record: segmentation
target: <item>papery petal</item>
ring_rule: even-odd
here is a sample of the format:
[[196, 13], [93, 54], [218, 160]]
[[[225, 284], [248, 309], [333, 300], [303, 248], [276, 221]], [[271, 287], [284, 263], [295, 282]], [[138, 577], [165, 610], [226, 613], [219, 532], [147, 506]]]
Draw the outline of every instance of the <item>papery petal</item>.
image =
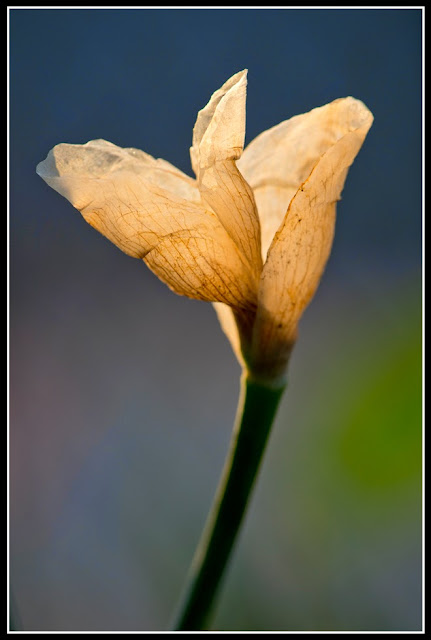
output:
[[214, 211], [223, 226], [249, 263], [250, 269], [257, 281], [261, 275], [262, 263], [260, 245], [260, 228], [257, 216], [257, 211], [253, 192], [237, 168], [234, 160], [227, 160], [217, 162], [207, 169], [201, 172], [198, 182], [201, 197], [204, 203]]
[[235, 308], [219, 302], [214, 302], [213, 306], [217, 314], [222, 329], [231, 344], [233, 350], [239, 362], [243, 367], [248, 366], [253, 334], [253, 328], [255, 317], [255, 310]]
[[199, 112], [193, 134], [193, 145], [191, 151], [192, 166], [195, 172], [202, 199], [215, 213], [228, 233], [247, 260], [257, 282], [261, 270], [260, 227], [253, 192], [237, 168], [235, 161], [242, 154], [245, 132], [246, 70], [236, 74], [214, 93], [206, 107]]
[[82, 214], [86, 221], [130, 256], [143, 259], [156, 274], [177, 293], [202, 300], [223, 302], [239, 308], [253, 307], [255, 300], [255, 285], [250, 280], [248, 267], [237, 248], [214, 214], [203, 207], [194, 181], [166, 162], [157, 160], [138, 150], [122, 149], [104, 141], [93, 141], [84, 145], [58, 144], [37, 168], [38, 174], [53, 188], [68, 199]]
[[241, 350], [241, 343], [238, 328], [232, 308], [223, 303], [215, 302], [213, 306], [216, 312], [222, 329], [227, 337], [238, 360], [242, 367], [244, 364], [244, 359]]
[[234, 159], [239, 158], [243, 150], [245, 135], [245, 122], [246, 82], [247, 69], [237, 73], [224, 83], [222, 87], [215, 92], [206, 106], [199, 111], [193, 131], [193, 141], [190, 151], [193, 170], [197, 176], [200, 170], [207, 168], [219, 160]]
[[267, 130], [256, 137], [245, 149], [237, 164], [239, 169], [253, 190], [260, 220], [262, 243], [262, 254], [264, 261], [273, 238], [285, 216], [289, 203], [302, 183], [306, 180], [322, 155], [340, 138], [355, 127], [357, 118], [361, 118], [362, 103], [349, 97], [336, 100], [326, 105], [314, 109], [307, 113], [295, 116]]
[[58, 176], [76, 175], [97, 178], [106, 178], [116, 173], [125, 171], [143, 178], [147, 181], [165, 189], [175, 195], [193, 202], [200, 203], [200, 196], [196, 181], [165, 160], [155, 158], [141, 150], [133, 148], [122, 148], [101, 138], [82, 145], [78, 144], [59, 144], [50, 151], [46, 159], [37, 166], [36, 171], [45, 180]]
[[339, 135], [324, 153], [291, 201], [283, 222], [275, 236], [269, 250], [262, 274], [253, 342], [253, 352], [257, 363], [270, 363], [274, 369], [282, 369], [295, 340], [299, 318], [316, 290], [331, 250], [335, 220], [336, 203], [340, 196], [348, 170], [359, 150], [372, 123], [373, 116], [363, 103], [352, 98], [341, 100], [343, 118], [335, 121], [331, 130]]

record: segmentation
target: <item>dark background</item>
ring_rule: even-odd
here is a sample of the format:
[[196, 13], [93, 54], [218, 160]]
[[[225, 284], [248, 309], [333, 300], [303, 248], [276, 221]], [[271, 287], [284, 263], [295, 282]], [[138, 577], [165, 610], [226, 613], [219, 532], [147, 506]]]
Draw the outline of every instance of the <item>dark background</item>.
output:
[[415, 630], [421, 629], [421, 94], [422, 15], [420, 9], [159, 9], [11, 9], [10, 19], [10, 575], [23, 630], [139, 631], [167, 629], [223, 465], [237, 400], [239, 368], [210, 305], [175, 296], [140, 262], [124, 255], [83, 221], [79, 213], [35, 175], [35, 166], [57, 142], [83, 143], [101, 137], [124, 147], [133, 146], [167, 160], [191, 175], [189, 150], [196, 113], [227, 78], [248, 67], [247, 143], [262, 131], [290, 117], [348, 94], [363, 100], [376, 119], [349, 174], [340, 205], [334, 249], [318, 293], [303, 318], [289, 371], [289, 384], [274, 429], [252, 504], [221, 594], [213, 628], [225, 630]]

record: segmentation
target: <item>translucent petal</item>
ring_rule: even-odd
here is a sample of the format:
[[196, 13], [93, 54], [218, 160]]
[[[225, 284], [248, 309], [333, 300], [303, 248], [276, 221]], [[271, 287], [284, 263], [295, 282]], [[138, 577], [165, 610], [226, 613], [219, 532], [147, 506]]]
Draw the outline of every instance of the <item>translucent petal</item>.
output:
[[299, 318], [314, 294], [319, 282], [331, 250], [334, 230], [336, 203], [340, 198], [347, 172], [358, 152], [372, 123], [373, 116], [362, 103], [352, 98], [340, 101], [343, 108], [338, 119], [333, 121], [332, 132], [336, 132], [335, 138], [319, 159], [305, 181], [300, 187], [291, 201], [284, 219], [271, 244], [263, 270], [258, 300], [258, 308], [253, 340], [253, 351], [256, 362], [263, 362], [275, 368], [282, 367], [295, 340]]
[[249, 264], [251, 272], [257, 283], [262, 268], [260, 241], [260, 227], [253, 192], [237, 168], [235, 160], [242, 154], [245, 132], [246, 70], [236, 74], [214, 93], [206, 107], [199, 112], [193, 134], [193, 145], [191, 149], [191, 158], [202, 199], [214, 212]]
[[264, 261], [273, 238], [283, 220], [290, 202], [300, 186], [308, 177], [321, 156], [339, 139], [349, 131], [360, 126], [364, 105], [359, 101], [349, 97], [336, 100], [326, 105], [314, 109], [307, 113], [295, 116], [265, 131], [258, 136], [247, 146], [237, 164], [239, 169], [253, 190], [260, 220], [262, 243], [262, 256]]
[[216, 216], [201, 205], [196, 182], [165, 161], [156, 160], [143, 152], [133, 149], [122, 149], [105, 141], [93, 141], [84, 145], [59, 144], [49, 153], [47, 159], [38, 165], [37, 172], [53, 188], [68, 199], [82, 214], [86, 221], [130, 256], [143, 259], [157, 275], [177, 293], [202, 300], [224, 302], [240, 309], [255, 305], [255, 284], [250, 281], [248, 266]]
[[221, 88], [214, 92], [206, 106], [199, 111], [193, 131], [193, 142], [190, 150], [193, 170], [197, 176], [200, 170], [207, 168], [219, 160], [234, 159], [239, 158], [243, 150], [245, 135], [245, 114], [247, 69], [236, 74], [226, 81]]
[[244, 360], [241, 351], [240, 339], [237, 324], [231, 307], [216, 301], [213, 305], [222, 329], [228, 339], [237, 358], [242, 367], [244, 364]]

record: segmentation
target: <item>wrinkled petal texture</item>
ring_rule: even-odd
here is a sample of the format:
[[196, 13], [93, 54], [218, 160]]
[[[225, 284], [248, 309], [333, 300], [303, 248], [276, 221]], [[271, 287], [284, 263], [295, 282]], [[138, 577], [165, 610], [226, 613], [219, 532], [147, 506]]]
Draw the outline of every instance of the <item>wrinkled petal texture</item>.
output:
[[[311, 112], [313, 121], [316, 117], [321, 126], [311, 128], [308, 134], [312, 142], [311, 146], [319, 155], [307, 160], [307, 167], [312, 170], [299, 187], [290, 201], [287, 211], [271, 243], [261, 279], [256, 320], [253, 339], [253, 352], [257, 361], [273, 362], [275, 368], [285, 360], [295, 340], [298, 321], [304, 309], [314, 295], [330, 253], [334, 231], [336, 203], [340, 198], [347, 172], [358, 152], [372, 123], [372, 115], [362, 102], [351, 98], [344, 98]], [[291, 166], [291, 173], [295, 180], [302, 179], [305, 171], [303, 158], [298, 155], [296, 172]], [[284, 195], [288, 195], [286, 188]]]
[[360, 117], [359, 113], [362, 103], [351, 98], [337, 100], [321, 107], [316, 108], [307, 113], [295, 116], [261, 133], [247, 146], [237, 164], [239, 169], [253, 190], [259, 214], [262, 239], [262, 254], [264, 261], [275, 234], [283, 220], [291, 200], [301, 185], [305, 181], [320, 158], [354, 123], [355, 118]]
[[250, 271], [257, 285], [262, 268], [260, 238], [260, 225], [253, 192], [236, 166], [236, 159], [240, 157], [244, 146], [245, 127], [246, 70], [234, 75], [217, 91], [212, 96], [208, 104], [199, 112], [193, 133], [193, 144], [190, 151], [193, 168], [196, 174], [198, 187], [203, 201], [217, 216], [223, 226], [249, 264]]
[[82, 214], [86, 221], [130, 256], [143, 259], [159, 278], [178, 294], [206, 301], [220, 301], [237, 308], [245, 309], [255, 304], [255, 283], [251, 282], [248, 265], [214, 213], [203, 206], [196, 182], [165, 161], [156, 159], [136, 149], [122, 149], [102, 139], [82, 145], [59, 144], [49, 153], [47, 159], [38, 165], [37, 172], [48, 184], [71, 202]]

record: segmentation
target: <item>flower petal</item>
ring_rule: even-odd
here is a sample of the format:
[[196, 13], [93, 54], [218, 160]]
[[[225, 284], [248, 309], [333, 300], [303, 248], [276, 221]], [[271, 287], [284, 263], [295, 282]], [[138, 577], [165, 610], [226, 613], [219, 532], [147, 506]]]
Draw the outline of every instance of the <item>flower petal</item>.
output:
[[260, 243], [260, 226], [256, 207], [252, 190], [237, 168], [235, 161], [242, 154], [245, 131], [246, 70], [236, 74], [214, 93], [206, 107], [199, 112], [193, 133], [193, 145], [190, 150], [193, 168], [196, 174], [202, 200], [213, 210], [228, 233], [247, 260], [254, 277], [258, 280], [262, 265]]
[[227, 337], [238, 360], [241, 366], [244, 366], [244, 359], [242, 354], [240, 338], [238, 328], [232, 308], [223, 303], [215, 302], [214, 301], [213, 306], [216, 312], [222, 329]]
[[253, 192], [237, 168], [234, 160], [227, 160], [217, 162], [207, 169], [201, 172], [198, 182], [201, 197], [204, 203], [214, 211], [223, 226], [249, 263], [251, 271], [258, 283], [262, 268], [262, 262], [260, 244], [260, 229]]
[[134, 148], [122, 148], [101, 138], [82, 145], [76, 144], [59, 144], [50, 151], [46, 159], [37, 166], [36, 171], [43, 179], [48, 180], [54, 177], [76, 175], [97, 178], [105, 178], [124, 171], [145, 178], [145, 180], [165, 189], [173, 194], [196, 203], [200, 203], [200, 194], [195, 180], [185, 174], [168, 162], [162, 159], [156, 159], [149, 154]]
[[143, 259], [154, 272], [177, 293], [202, 300], [223, 302], [238, 308], [249, 308], [255, 305], [255, 285], [250, 280], [247, 264], [215, 215], [202, 206], [194, 181], [166, 162], [157, 160], [138, 150], [122, 149], [104, 141], [93, 141], [84, 145], [59, 144], [49, 153], [47, 159], [38, 165], [37, 172], [48, 184], [71, 202], [82, 214], [86, 221], [109, 239], [128, 255]]
[[320, 158], [336, 141], [356, 126], [355, 119], [361, 117], [362, 103], [349, 97], [344, 99], [339, 99], [321, 107], [316, 108], [307, 113], [295, 116], [271, 128], [257, 136], [246, 148], [237, 163], [239, 169], [253, 190], [260, 220], [262, 243], [262, 256], [265, 261], [269, 247], [276, 232], [283, 220], [290, 202], [301, 184], [305, 181]]
[[193, 142], [190, 151], [193, 169], [197, 176], [202, 169], [207, 168], [219, 160], [235, 159], [239, 158], [243, 150], [245, 135], [245, 118], [246, 84], [247, 69], [237, 73], [224, 83], [222, 87], [215, 92], [206, 106], [200, 110], [193, 131]]
[[253, 339], [253, 356], [257, 362], [272, 363], [274, 370], [283, 368], [296, 337], [297, 326], [300, 316], [311, 299], [317, 287], [331, 250], [334, 230], [336, 203], [340, 196], [348, 170], [359, 150], [372, 123], [373, 116], [363, 103], [352, 98], [338, 101], [340, 109], [338, 120], [334, 119], [331, 132], [334, 139], [323, 154], [291, 201], [283, 222], [276, 234], [268, 252], [268, 257], [263, 269], [258, 301], [258, 308]]
[[223, 331], [227, 337], [238, 360], [242, 367], [248, 366], [253, 334], [253, 327], [256, 313], [253, 309], [245, 309], [235, 308], [219, 302], [214, 302], [213, 306], [216, 312]]

